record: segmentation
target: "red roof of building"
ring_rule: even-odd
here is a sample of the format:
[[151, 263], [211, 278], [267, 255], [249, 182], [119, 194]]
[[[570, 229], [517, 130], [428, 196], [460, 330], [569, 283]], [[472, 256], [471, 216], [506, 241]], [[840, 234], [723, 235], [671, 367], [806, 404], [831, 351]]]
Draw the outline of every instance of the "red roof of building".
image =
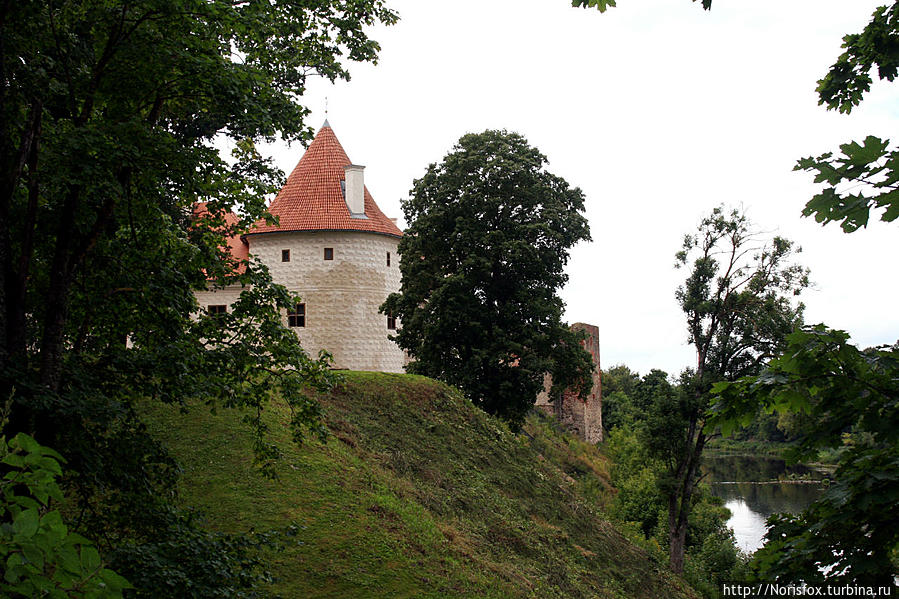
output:
[[327, 121], [321, 128], [269, 208], [269, 212], [280, 220], [278, 225], [270, 225], [262, 221], [257, 222], [246, 235], [283, 231], [311, 231], [334, 230], [364, 231], [400, 237], [403, 232], [381, 212], [367, 189], [364, 190], [364, 209], [366, 218], [353, 218], [344, 197], [340, 182], [344, 179], [344, 167], [352, 164]]
[[[244, 261], [249, 259], [249, 247], [246, 241], [242, 239], [241, 235], [238, 234], [227, 237], [227, 243], [230, 255], [237, 260]], [[207, 205], [204, 201], [194, 205], [193, 212], [194, 219], [197, 219], [208, 214]], [[239, 222], [238, 216], [232, 212], [228, 212], [223, 215], [226, 227], [232, 227]], [[245, 265], [241, 263], [238, 267], [238, 272], [243, 273], [245, 269]]]

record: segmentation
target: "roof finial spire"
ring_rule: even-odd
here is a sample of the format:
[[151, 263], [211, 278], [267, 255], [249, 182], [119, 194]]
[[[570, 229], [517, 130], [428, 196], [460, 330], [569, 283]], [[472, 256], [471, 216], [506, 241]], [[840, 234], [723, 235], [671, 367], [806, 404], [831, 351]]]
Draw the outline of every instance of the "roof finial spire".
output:
[[330, 127], [330, 125], [328, 121], [328, 98], [329, 97], [325, 96], [325, 120], [322, 126], [322, 128], [326, 127]]

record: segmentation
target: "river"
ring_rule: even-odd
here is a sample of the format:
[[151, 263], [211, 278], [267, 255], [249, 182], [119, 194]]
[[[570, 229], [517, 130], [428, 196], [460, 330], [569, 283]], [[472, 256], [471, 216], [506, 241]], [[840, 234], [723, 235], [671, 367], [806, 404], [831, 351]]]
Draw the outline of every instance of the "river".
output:
[[826, 472], [801, 465], [788, 465], [781, 459], [764, 456], [752, 456], [718, 455], [705, 458], [704, 469], [713, 494], [722, 498], [732, 515], [727, 524], [734, 532], [737, 544], [744, 552], [751, 553], [762, 546], [766, 530], [765, 521], [773, 513], [798, 513], [819, 497], [824, 487], [821, 481]]

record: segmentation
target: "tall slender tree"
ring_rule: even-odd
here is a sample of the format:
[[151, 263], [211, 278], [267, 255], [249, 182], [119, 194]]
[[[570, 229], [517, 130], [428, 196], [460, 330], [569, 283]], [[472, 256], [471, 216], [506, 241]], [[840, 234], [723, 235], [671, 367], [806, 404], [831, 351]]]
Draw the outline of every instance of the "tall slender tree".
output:
[[649, 420], [650, 439], [655, 439], [652, 450], [668, 465], [663, 487], [668, 499], [668, 516], [670, 565], [673, 571], [682, 573], [687, 529], [693, 495], [698, 481], [702, 454], [710, 435], [705, 427], [712, 408], [711, 387], [715, 382], [735, 380], [745, 375], [757, 373], [767, 360], [777, 355], [786, 337], [801, 321], [802, 305], [792, 300], [809, 283], [806, 269], [789, 261], [795, 249], [792, 243], [780, 237], [769, 238], [756, 230], [742, 211], [718, 207], [701, 222], [698, 231], [685, 237], [683, 248], [676, 256], [677, 266], [689, 268], [688, 276], [675, 295], [687, 319], [688, 340], [696, 350], [696, 367], [685, 372], [681, 379], [680, 393], [662, 410], [654, 410], [656, 417]]

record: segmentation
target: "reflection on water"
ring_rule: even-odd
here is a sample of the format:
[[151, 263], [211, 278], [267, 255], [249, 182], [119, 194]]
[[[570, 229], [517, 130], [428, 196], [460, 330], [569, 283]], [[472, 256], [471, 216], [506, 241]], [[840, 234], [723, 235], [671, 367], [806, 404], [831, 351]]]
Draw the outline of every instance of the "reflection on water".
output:
[[[707, 459], [704, 467], [713, 494], [722, 498], [732, 515], [727, 524], [733, 530], [739, 547], [747, 552], [752, 552], [761, 547], [766, 530], [765, 521], [773, 513], [798, 513], [819, 497], [823, 488], [820, 482], [823, 474], [804, 466], [787, 466], [783, 460], [768, 457], [746, 456], [715, 456]], [[778, 482], [779, 479], [789, 479], [803, 477], [816, 479], [816, 482]]]
[[746, 553], [751, 553], [763, 545], [764, 537], [766, 531], [765, 518], [760, 513], [753, 511], [744, 499], [733, 499], [726, 502], [725, 506], [730, 510], [732, 515], [727, 522], [727, 526], [733, 531], [738, 547]]

